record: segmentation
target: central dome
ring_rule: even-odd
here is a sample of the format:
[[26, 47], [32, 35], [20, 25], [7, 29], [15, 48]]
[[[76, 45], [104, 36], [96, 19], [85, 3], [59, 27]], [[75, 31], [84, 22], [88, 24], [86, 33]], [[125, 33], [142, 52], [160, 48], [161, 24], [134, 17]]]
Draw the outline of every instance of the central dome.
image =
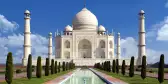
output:
[[73, 20], [73, 24], [72, 22], [73, 26], [73, 29], [76, 30], [97, 30], [98, 22], [98, 21], [95, 15], [88, 10], [87, 8], [83, 8], [79, 13], [77, 13]]

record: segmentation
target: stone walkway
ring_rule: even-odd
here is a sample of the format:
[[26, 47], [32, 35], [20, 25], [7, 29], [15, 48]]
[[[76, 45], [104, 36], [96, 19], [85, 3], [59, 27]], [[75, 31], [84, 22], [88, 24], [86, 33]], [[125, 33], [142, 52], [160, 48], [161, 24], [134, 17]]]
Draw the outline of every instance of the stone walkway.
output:
[[121, 80], [108, 75], [94, 69], [91, 70], [93, 70], [99, 75], [101, 76], [113, 84], [129, 84]]
[[[12, 76], [14, 76], [14, 79], [20, 78], [24, 78], [27, 77], [27, 73], [25, 72], [17, 74], [16, 73]], [[0, 82], [4, 82], [5, 80], [5, 74], [1, 74], [0, 77]], [[33, 72], [32, 75], [35, 75], [35, 72]]]

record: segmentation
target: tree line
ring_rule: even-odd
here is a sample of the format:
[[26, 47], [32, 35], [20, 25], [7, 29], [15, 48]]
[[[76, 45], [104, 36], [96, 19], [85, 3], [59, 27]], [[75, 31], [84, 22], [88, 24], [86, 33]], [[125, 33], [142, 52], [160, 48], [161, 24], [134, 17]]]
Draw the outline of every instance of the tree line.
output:
[[[106, 61], [101, 63], [95, 63], [94, 68], [100, 69], [108, 72], [111, 72], [119, 74], [120, 70], [119, 62], [117, 58], [116, 60], [113, 60], [112, 63], [110, 61]], [[161, 54], [159, 63], [158, 72], [158, 80], [160, 83], [164, 82], [164, 54]], [[146, 78], [146, 64], [147, 66], [146, 60], [146, 56], [143, 56], [142, 59], [142, 64], [140, 65], [141, 69], [141, 78], [144, 79]], [[135, 70], [134, 60], [134, 56], [132, 56], [130, 61], [129, 70], [129, 77], [134, 77], [134, 70], [135, 72], [134, 68]], [[122, 63], [121, 70], [121, 74], [124, 75], [125, 75], [126, 71], [126, 67], [125, 60], [123, 60]]]
[[[72, 62], [65, 62], [63, 61], [61, 66], [61, 62], [54, 61], [54, 59], [50, 60], [48, 59], [50, 58], [46, 58], [46, 62], [44, 68], [45, 66], [45, 76], [48, 76], [54, 74], [60, 73], [61, 71], [65, 71], [70, 70], [75, 68], [75, 64]], [[13, 57], [11, 52], [9, 52], [7, 56], [6, 63], [5, 79], [8, 84], [11, 84], [13, 79], [14, 66], [13, 65]], [[26, 68], [27, 70], [26, 69], [27, 77], [30, 81], [32, 77], [32, 70], [33, 72], [32, 66], [33, 68], [32, 63], [32, 57], [31, 53], [28, 57], [28, 60]], [[41, 56], [38, 56], [37, 60], [36, 71], [36, 76], [37, 78], [41, 78], [42, 76], [42, 69]], [[50, 63], [51, 60], [51, 65]]]

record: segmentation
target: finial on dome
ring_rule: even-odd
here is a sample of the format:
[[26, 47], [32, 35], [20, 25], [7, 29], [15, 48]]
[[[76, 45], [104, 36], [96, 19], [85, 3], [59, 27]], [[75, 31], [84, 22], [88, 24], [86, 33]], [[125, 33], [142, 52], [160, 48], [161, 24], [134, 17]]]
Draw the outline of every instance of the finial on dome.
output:
[[84, 0], [84, 8], [86, 8], [86, 0]]

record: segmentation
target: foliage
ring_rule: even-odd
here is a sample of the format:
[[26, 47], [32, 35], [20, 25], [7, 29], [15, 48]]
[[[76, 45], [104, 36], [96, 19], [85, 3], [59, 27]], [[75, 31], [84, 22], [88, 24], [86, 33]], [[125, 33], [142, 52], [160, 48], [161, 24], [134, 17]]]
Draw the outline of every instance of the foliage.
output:
[[145, 79], [146, 77], [146, 56], [143, 56], [142, 58], [142, 62], [141, 75], [142, 79]]
[[160, 59], [159, 66], [158, 70], [159, 68], [158, 73], [158, 80], [161, 84], [164, 80], [164, 54], [161, 54]]
[[42, 57], [38, 56], [37, 62], [36, 75], [37, 78], [41, 78], [42, 74], [42, 69], [41, 62], [41, 58]]
[[30, 79], [32, 78], [32, 56], [33, 55], [29, 54], [27, 66], [27, 78]]
[[55, 73], [57, 73], [57, 61], [55, 61]]
[[64, 61], [62, 65], [63, 71], [65, 71], [65, 63]]
[[123, 60], [122, 65], [122, 74], [125, 75], [125, 60]]
[[119, 61], [120, 60], [116, 59], [116, 72], [118, 75], [119, 71]]
[[51, 62], [51, 74], [54, 74], [55, 72], [54, 63], [54, 59], [52, 59]]
[[20, 69], [16, 69], [16, 73], [22, 73], [22, 70]]
[[46, 58], [46, 62], [45, 71], [45, 76], [49, 76], [49, 58]]
[[12, 53], [10, 51], [7, 56], [6, 65], [5, 79], [8, 84], [11, 84], [13, 79], [13, 60]]
[[58, 70], [59, 73], [60, 71], [61, 65], [59, 61]]
[[115, 60], [113, 60], [112, 70], [114, 74], [116, 70], [116, 67]]
[[134, 76], [134, 56], [132, 56], [131, 59], [129, 72], [129, 76], [132, 77]]

